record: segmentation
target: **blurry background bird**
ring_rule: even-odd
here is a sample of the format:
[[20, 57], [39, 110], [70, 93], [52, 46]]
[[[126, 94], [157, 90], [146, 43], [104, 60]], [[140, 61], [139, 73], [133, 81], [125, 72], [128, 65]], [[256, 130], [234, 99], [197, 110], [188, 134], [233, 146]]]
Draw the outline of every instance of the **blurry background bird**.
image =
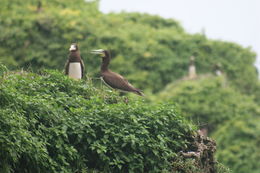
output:
[[76, 79], [80, 79], [83, 78], [84, 74], [84, 64], [82, 59], [81, 58], [80, 52], [77, 44], [76, 43], [72, 43], [69, 50], [70, 52], [68, 59], [65, 65], [65, 74], [72, 78]]
[[116, 73], [109, 70], [108, 67], [111, 59], [109, 51], [101, 49], [97, 50], [93, 50], [92, 53], [101, 55], [102, 59], [101, 70], [101, 75], [103, 80], [106, 84], [112, 88], [127, 92], [132, 92], [138, 95], [143, 96], [145, 95], [141, 92], [141, 90], [134, 87], [122, 76]]

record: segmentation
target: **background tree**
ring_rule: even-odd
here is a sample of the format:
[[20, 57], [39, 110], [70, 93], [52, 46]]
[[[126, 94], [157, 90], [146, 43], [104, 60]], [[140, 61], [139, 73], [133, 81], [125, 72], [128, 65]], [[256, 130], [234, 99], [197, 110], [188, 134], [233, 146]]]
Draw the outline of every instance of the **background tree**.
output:
[[179, 23], [172, 19], [164, 19], [158, 16], [136, 13], [102, 14], [98, 9], [98, 1], [90, 1], [78, 0], [71, 2], [64, 0], [59, 1], [55, 0], [49, 1], [45, 0], [41, 0], [41, 10], [37, 11], [38, 5], [38, 1], [26, 0], [22, 2], [18, 1], [1, 0], [0, 5], [1, 14], [0, 39], [0, 61], [5, 64], [11, 69], [24, 68], [36, 69], [43, 68], [48, 68], [63, 69], [64, 63], [67, 57], [69, 45], [73, 42], [78, 42], [81, 48], [81, 52], [85, 60], [86, 66], [90, 75], [98, 76], [100, 60], [89, 53], [91, 49], [101, 48], [111, 50], [113, 58], [111, 66], [117, 72], [125, 76], [137, 87], [153, 92], [157, 92], [165, 87], [165, 85], [178, 79], [186, 75], [190, 56], [194, 55], [196, 59], [197, 70], [199, 74], [211, 72], [214, 64], [220, 63], [229, 80], [242, 92], [251, 94], [256, 90], [257, 74], [254, 64], [256, 55], [250, 48], [244, 48], [234, 43], [230, 43], [226, 42], [207, 39], [205, 35], [201, 34], [190, 34], [186, 33]]

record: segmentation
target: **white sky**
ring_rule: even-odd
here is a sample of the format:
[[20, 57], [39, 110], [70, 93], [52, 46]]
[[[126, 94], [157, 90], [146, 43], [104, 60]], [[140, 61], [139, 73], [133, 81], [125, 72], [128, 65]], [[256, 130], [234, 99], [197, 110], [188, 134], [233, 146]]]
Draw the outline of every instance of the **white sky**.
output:
[[256, 63], [260, 71], [260, 0], [100, 0], [100, 10], [105, 13], [112, 12], [119, 12], [123, 11], [132, 12], [145, 12], [151, 14], [156, 14], [166, 18], [172, 18], [180, 22], [187, 32], [193, 33], [197, 33], [204, 30], [206, 35], [210, 38], [236, 42], [246, 47], [251, 46], [254, 51], [258, 53], [258, 60]]

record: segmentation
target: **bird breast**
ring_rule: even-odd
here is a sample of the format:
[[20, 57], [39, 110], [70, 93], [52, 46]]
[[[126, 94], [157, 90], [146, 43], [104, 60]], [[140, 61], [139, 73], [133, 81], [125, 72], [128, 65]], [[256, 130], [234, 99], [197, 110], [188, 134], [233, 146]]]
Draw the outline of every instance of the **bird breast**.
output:
[[77, 79], [81, 79], [82, 75], [82, 73], [81, 64], [79, 62], [72, 62], [74, 63], [70, 63], [69, 66], [69, 71], [68, 75], [72, 78]]

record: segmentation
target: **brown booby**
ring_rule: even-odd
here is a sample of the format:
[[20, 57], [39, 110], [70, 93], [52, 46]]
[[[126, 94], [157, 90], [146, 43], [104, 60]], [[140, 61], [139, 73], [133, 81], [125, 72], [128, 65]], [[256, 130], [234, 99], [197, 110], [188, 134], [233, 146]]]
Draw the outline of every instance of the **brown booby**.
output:
[[192, 56], [190, 57], [189, 72], [189, 79], [195, 79], [197, 77], [196, 73], [195, 58], [196, 57]]
[[38, 1], [37, 10], [38, 14], [40, 11], [41, 13], [43, 9], [42, 8], [42, 2], [40, 1]]
[[222, 67], [220, 63], [218, 63], [214, 65], [214, 69], [216, 76], [221, 76], [222, 74], [222, 70], [221, 69]]
[[77, 44], [76, 43], [72, 43], [69, 50], [70, 52], [68, 59], [65, 65], [65, 74], [72, 78], [76, 79], [80, 79], [83, 78], [84, 74], [84, 64], [82, 59], [81, 58], [80, 52]]
[[98, 50], [93, 50], [92, 53], [101, 55], [102, 59], [101, 72], [101, 76], [103, 80], [106, 84], [112, 88], [120, 90], [126, 92], [132, 92], [138, 95], [143, 96], [145, 95], [138, 89], [134, 87], [122, 76], [116, 73], [109, 70], [108, 68], [110, 61], [110, 55], [109, 51], [101, 49]]

